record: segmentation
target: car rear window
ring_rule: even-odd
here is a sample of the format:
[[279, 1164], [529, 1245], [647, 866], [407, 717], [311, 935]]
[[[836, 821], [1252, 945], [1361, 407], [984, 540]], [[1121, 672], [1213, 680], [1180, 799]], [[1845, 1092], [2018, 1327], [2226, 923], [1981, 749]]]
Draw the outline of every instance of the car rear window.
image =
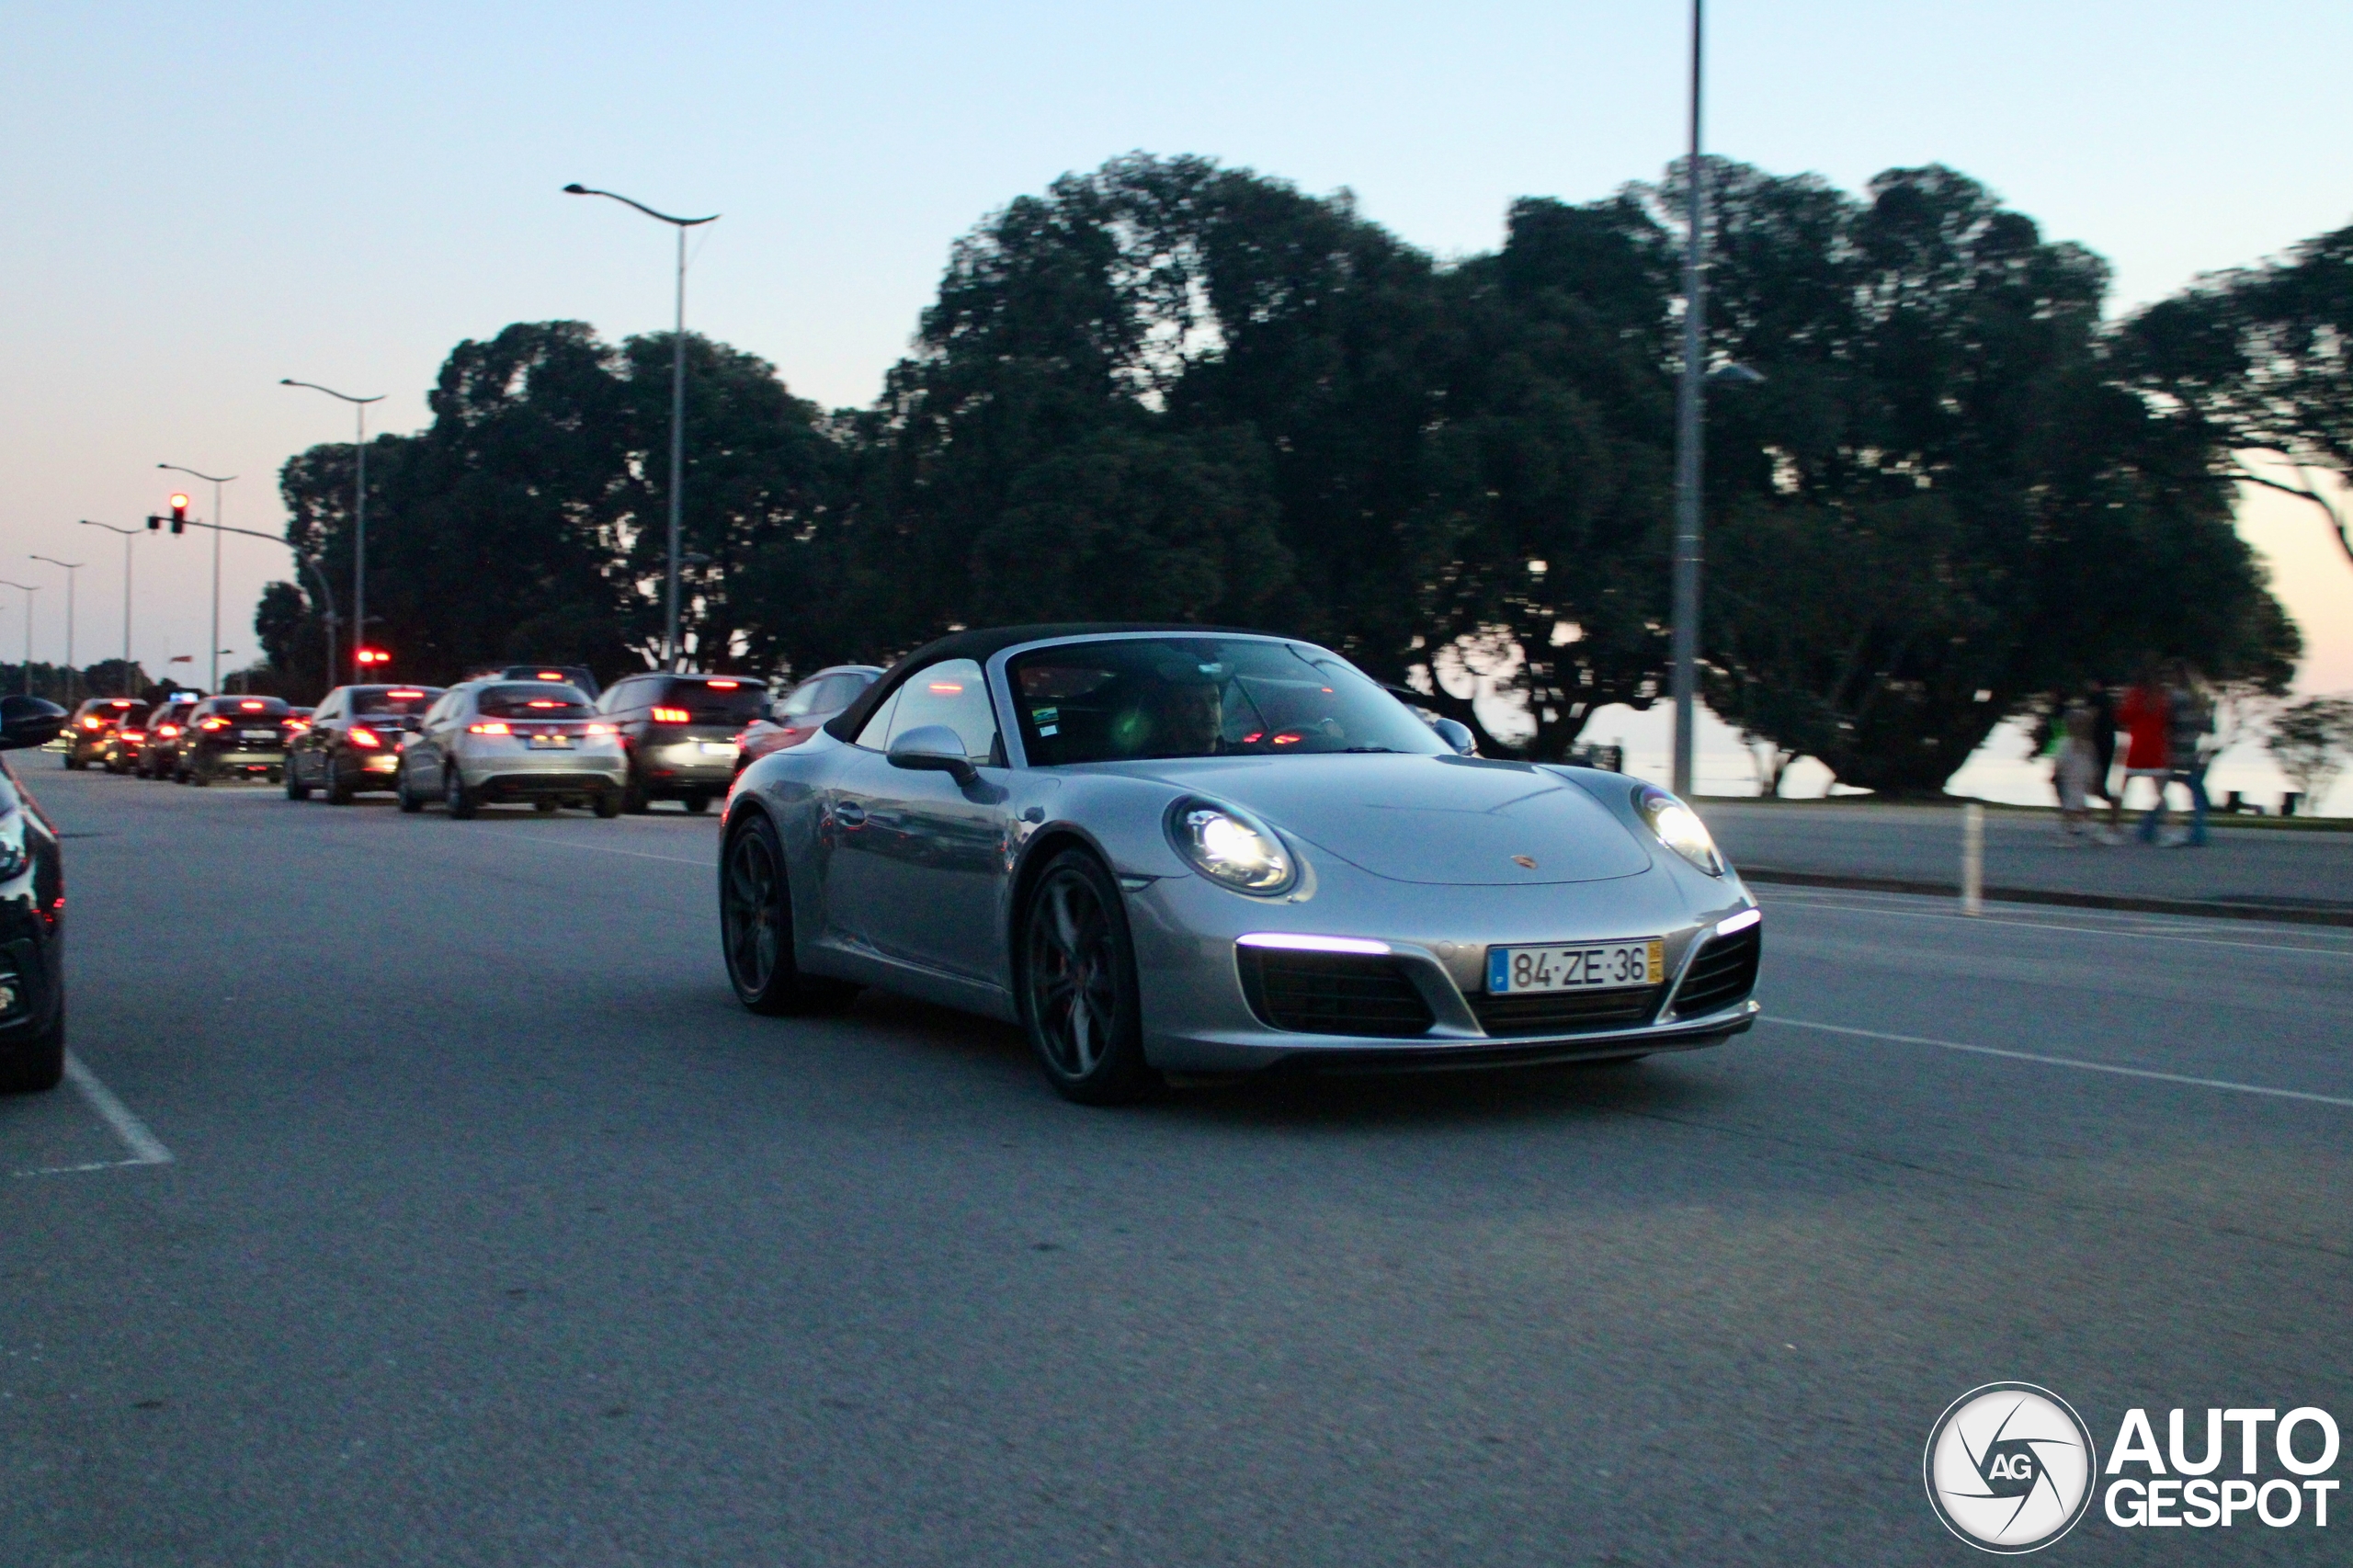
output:
[[290, 710], [283, 699], [276, 698], [221, 698], [209, 700], [203, 707], [204, 711], [235, 719], [284, 718]]
[[533, 682], [494, 686], [484, 688], [476, 699], [477, 710], [484, 717], [505, 719], [564, 719], [587, 717], [591, 711], [589, 700], [578, 688], [566, 685]]
[[352, 692], [351, 710], [357, 714], [383, 715], [423, 714], [443, 693], [443, 687], [410, 687], [362, 688]]
[[767, 691], [764, 681], [722, 677], [717, 680], [671, 680], [660, 705], [688, 710], [694, 722], [744, 724], [760, 718]]

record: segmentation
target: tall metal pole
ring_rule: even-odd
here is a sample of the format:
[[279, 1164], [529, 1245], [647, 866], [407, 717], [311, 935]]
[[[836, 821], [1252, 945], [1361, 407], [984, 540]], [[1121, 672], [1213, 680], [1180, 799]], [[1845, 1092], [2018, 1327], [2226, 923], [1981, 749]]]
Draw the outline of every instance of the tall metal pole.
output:
[[68, 608], [67, 611], [65, 661], [68, 707], [73, 706], [77, 699], [77, 668], [74, 656], [74, 632], [76, 585], [81, 563], [66, 562], [58, 559], [34, 553], [28, 558], [46, 563], [58, 565], [68, 571]]
[[1701, 158], [1702, 0], [1693, 0], [1690, 34], [1689, 153], [1687, 166], [1687, 239], [1685, 273], [1684, 362], [1677, 397], [1675, 540], [1672, 605], [1672, 689], [1675, 715], [1672, 788], [1677, 795], [1688, 796], [1693, 789], [1696, 693], [1702, 557], [1702, 454], [1705, 228], [1703, 168]]
[[673, 225], [677, 232], [671, 442], [671, 472], [665, 585], [665, 627], [663, 658], [664, 669], [676, 669], [679, 651], [680, 585], [683, 490], [683, 438], [685, 360], [683, 334], [687, 229], [714, 222], [719, 215], [689, 219], [661, 212], [626, 197], [574, 183], [563, 187], [566, 194], [600, 196], [624, 203], [644, 214]]
[[352, 644], [354, 680], [364, 679], [369, 672], [358, 660], [367, 642], [365, 605], [367, 502], [365, 415], [367, 405], [383, 399], [384, 394], [362, 397], [350, 395], [319, 384], [282, 377], [279, 384], [318, 391], [355, 405], [357, 409], [354, 592], [355, 596]]
[[125, 567], [123, 576], [123, 696], [136, 697], [131, 654], [132, 643], [132, 546], [141, 530], [122, 528], [82, 518], [81, 526], [96, 526], [121, 535], [125, 541]]
[[[217, 651], [210, 657], [209, 691], [217, 693], [220, 689], [219, 660], [221, 601], [221, 573], [220, 533], [217, 528], [213, 535], [211, 638], [209, 645]], [[181, 465], [158, 462], [158, 469], [186, 473], [212, 484], [215, 492], [214, 523], [219, 526], [224, 510], [222, 486], [238, 476], [212, 476]]]

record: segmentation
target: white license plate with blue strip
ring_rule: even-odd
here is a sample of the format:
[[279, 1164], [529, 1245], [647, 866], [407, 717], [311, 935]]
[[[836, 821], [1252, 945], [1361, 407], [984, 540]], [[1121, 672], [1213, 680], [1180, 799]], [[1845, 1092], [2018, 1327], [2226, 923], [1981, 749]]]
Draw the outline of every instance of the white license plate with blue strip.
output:
[[1663, 937], [1594, 943], [1519, 947], [1491, 947], [1487, 954], [1487, 989], [1490, 995], [1627, 989], [1660, 984], [1665, 977]]

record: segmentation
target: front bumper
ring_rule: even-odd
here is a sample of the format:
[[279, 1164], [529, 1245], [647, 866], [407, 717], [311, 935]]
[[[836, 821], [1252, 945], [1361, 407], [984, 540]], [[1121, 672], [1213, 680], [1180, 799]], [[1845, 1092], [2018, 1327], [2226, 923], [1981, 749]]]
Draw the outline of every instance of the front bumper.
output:
[[[1456, 887], [1393, 883], [1319, 856], [1311, 897], [1298, 902], [1246, 899], [1194, 876], [1124, 879], [1142, 999], [1147, 1059], [1165, 1071], [1212, 1074], [1262, 1071], [1382, 1072], [1497, 1066], [1620, 1057], [1712, 1045], [1750, 1028], [1760, 1009], [1745, 992], [1685, 1010], [1677, 994], [1725, 920], [1755, 906], [1735, 876], [1714, 880], [1661, 859], [1649, 872], [1604, 881], [1519, 887]], [[1413, 1032], [1349, 1034], [1275, 1027], [1253, 998], [1237, 938], [1271, 932], [1352, 938], [1385, 948], [1381, 958], [1426, 1006], [1430, 1024]], [[1600, 941], [1663, 937], [1667, 978], [1634, 1020], [1483, 1025], [1488, 947]]]

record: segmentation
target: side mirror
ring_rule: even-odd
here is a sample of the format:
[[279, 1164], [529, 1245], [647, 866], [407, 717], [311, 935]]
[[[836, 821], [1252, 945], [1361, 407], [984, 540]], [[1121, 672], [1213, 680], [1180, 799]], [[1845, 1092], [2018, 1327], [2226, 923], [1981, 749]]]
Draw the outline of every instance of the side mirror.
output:
[[37, 748], [55, 739], [67, 724], [68, 716], [64, 709], [43, 699], [17, 694], [0, 699], [0, 751]]
[[1431, 722], [1431, 729], [1458, 755], [1471, 756], [1477, 755], [1475, 737], [1471, 730], [1460, 722], [1449, 718], [1439, 717]]
[[962, 738], [952, 729], [943, 724], [921, 725], [892, 740], [886, 756], [891, 766], [908, 769], [949, 772], [960, 786], [967, 786], [978, 779], [977, 772], [966, 754]]

